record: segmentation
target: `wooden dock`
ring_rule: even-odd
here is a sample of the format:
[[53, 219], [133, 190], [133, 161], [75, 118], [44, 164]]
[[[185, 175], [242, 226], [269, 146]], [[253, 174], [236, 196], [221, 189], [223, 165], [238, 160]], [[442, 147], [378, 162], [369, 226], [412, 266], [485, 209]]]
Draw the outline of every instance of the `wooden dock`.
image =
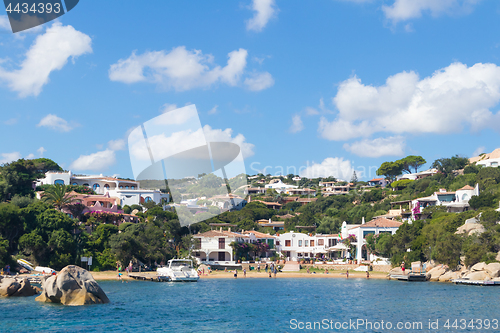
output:
[[485, 286], [500, 286], [500, 281], [487, 281], [459, 279], [455, 279], [450, 281], [453, 283], [458, 284], [472, 285]]
[[389, 277], [391, 279], [410, 282], [423, 282], [427, 281], [426, 279], [426, 275], [424, 274], [390, 274]]
[[136, 280], [150, 281], [155, 282], [168, 282], [171, 280], [166, 276], [161, 276], [156, 274], [144, 273], [129, 273], [128, 276]]

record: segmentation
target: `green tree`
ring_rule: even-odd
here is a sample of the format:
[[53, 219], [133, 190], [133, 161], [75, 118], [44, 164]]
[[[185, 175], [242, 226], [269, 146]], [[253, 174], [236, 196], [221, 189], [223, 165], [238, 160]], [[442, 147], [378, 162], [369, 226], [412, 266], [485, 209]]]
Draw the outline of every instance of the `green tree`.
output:
[[399, 160], [403, 165], [402, 170], [408, 173], [412, 173], [413, 170], [416, 174], [417, 173], [419, 168], [428, 162], [423, 158], [424, 157], [411, 155]]
[[456, 170], [463, 169], [469, 164], [469, 160], [467, 158], [458, 156], [459, 155], [456, 155], [450, 158], [444, 158], [438, 159], [434, 161], [431, 167], [436, 169], [440, 172], [446, 176], [447, 176], [452, 173], [452, 171]]
[[57, 209], [60, 210], [65, 207], [72, 204], [76, 202], [76, 196], [69, 193], [67, 189], [66, 185], [61, 184], [57, 184], [52, 187], [48, 188], [43, 194], [42, 199], [52, 205]]
[[404, 166], [402, 162], [400, 161], [396, 161], [394, 162], [384, 162], [379, 168], [376, 173], [378, 175], [382, 175], [384, 176], [391, 181], [391, 182], [395, 180], [398, 175], [402, 172]]

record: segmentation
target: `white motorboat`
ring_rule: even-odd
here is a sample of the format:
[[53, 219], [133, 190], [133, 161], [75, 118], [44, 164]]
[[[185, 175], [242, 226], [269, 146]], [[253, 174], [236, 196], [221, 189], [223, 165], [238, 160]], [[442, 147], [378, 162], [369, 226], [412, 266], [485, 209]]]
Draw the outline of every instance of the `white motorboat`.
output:
[[168, 261], [168, 267], [161, 267], [157, 269], [158, 276], [163, 276], [167, 277], [170, 281], [175, 282], [195, 282], [199, 280], [199, 276], [196, 270], [194, 269], [192, 261], [188, 259], [172, 259]]

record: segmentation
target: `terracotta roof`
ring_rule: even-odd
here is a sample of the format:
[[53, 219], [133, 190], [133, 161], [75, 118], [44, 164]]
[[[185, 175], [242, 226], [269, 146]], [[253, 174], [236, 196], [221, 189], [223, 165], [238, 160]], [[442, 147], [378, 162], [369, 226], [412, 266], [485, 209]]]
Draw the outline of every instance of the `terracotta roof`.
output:
[[268, 206], [280, 206], [282, 205], [276, 202], [266, 202], [259, 200], [254, 200], [254, 201], [263, 203]]
[[403, 223], [396, 221], [380, 217], [380, 218], [375, 219], [368, 222], [364, 224], [357, 226], [351, 229], [358, 228], [375, 228], [373, 227], [385, 228], [398, 227], [402, 225]]
[[212, 230], [203, 233], [194, 235], [194, 237], [227, 237], [244, 238], [248, 238], [248, 236], [227, 231], [220, 231]]
[[252, 230], [253, 231], [245, 231], [242, 233], [247, 234], [254, 234], [257, 239], [266, 238], [275, 238], [277, 237], [267, 234]]
[[382, 178], [376, 178], [369, 181], [370, 182], [375, 181], [379, 181], [384, 179]]
[[459, 189], [460, 190], [474, 190], [474, 188], [472, 186], [468, 185], [465, 186]]

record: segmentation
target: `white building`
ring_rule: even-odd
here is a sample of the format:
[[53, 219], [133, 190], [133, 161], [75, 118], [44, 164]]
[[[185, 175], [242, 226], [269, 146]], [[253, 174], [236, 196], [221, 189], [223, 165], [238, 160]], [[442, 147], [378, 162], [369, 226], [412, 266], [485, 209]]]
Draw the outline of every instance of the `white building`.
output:
[[415, 211], [419, 214], [425, 207], [432, 206], [439, 206], [441, 205], [449, 207], [449, 211], [460, 212], [468, 210], [469, 206], [468, 202], [472, 196], [479, 196], [479, 186], [480, 185], [476, 184], [475, 188], [467, 185], [458, 190], [454, 192], [448, 192], [444, 189], [440, 189], [438, 192], [434, 192], [431, 196], [420, 198], [418, 198], [412, 201], [412, 208], [417, 210]]
[[275, 180], [271, 180], [269, 184], [265, 185], [265, 189], [274, 189], [276, 192], [281, 193], [285, 193], [290, 189], [294, 189], [298, 188], [298, 186], [286, 184], [281, 181], [281, 179], [273, 179]]
[[438, 173], [438, 170], [434, 168], [432, 169], [425, 170], [417, 173], [404, 174], [397, 177], [397, 180], [404, 180], [402, 179], [415, 180], [422, 179], [427, 177], [432, 176]]
[[[383, 218], [378, 218], [363, 224], [348, 228], [345, 228], [348, 234], [344, 236], [343, 232], [343, 238], [348, 236], [352, 234], [356, 237], [356, 242], [352, 243], [356, 245], [356, 259], [359, 263], [363, 260], [368, 260], [372, 261], [379, 258], [373, 254], [368, 255], [368, 252], [366, 246], [366, 237], [371, 234], [376, 235], [383, 233], [389, 233], [394, 235], [399, 228], [403, 223], [396, 221]], [[344, 224], [342, 229], [344, 232]]]
[[480, 165], [484, 167], [496, 167], [500, 166], [500, 148], [496, 148], [492, 153], [487, 154], [483, 154], [479, 156], [470, 158], [469, 160], [471, 164], [476, 162], [476, 165]]
[[340, 248], [336, 248], [339, 240], [339, 235], [331, 235], [317, 234], [313, 235], [294, 232], [289, 232], [278, 235], [278, 240], [279, 244], [277, 246], [278, 251], [282, 253], [287, 259], [287, 260], [296, 261], [301, 259], [329, 257], [328, 253], [340, 250]]
[[213, 230], [194, 235], [195, 244], [193, 252], [199, 263], [230, 265], [236, 264], [234, 257], [233, 248], [229, 245], [233, 242], [250, 242], [252, 238], [250, 235], [241, 234], [229, 231], [231, 230], [226, 231], [222, 230]]
[[113, 177], [106, 177], [102, 175], [96, 176], [79, 176], [73, 175], [71, 171], [67, 172], [58, 172], [50, 171], [45, 174], [45, 178], [37, 180], [36, 185], [39, 186], [48, 184], [53, 185], [57, 184], [86, 186], [91, 188], [98, 194], [104, 195], [109, 194], [109, 196], [119, 199], [121, 206], [127, 205], [140, 204], [151, 201], [157, 203], [169, 201], [169, 193], [163, 193], [159, 190], [155, 190], [141, 189], [138, 181], [120, 179]]

